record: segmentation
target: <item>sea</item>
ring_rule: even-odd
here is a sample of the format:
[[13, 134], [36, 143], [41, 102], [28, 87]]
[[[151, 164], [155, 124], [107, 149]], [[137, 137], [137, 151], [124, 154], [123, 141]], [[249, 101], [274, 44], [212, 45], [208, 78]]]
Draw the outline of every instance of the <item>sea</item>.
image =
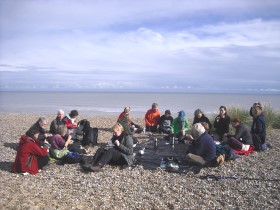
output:
[[170, 109], [172, 116], [177, 116], [177, 114], [180, 110], [184, 110], [191, 119], [195, 110], [199, 108], [207, 115], [215, 114], [219, 112], [219, 107], [222, 105], [229, 107], [236, 106], [234, 107], [246, 108], [249, 110], [254, 102], [260, 102], [271, 106], [278, 111], [280, 107], [280, 95], [244, 94], [226, 94], [186, 93], [117, 93], [85, 92], [0, 92], [0, 113], [12, 113], [39, 114], [43, 116], [45, 114], [52, 114], [56, 115], [58, 109], [63, 109], [67, 115], [73, 109], [77, 109], [80, 115], [101, 116], [118, 116], [123, 110], [125, 106], [131, 106], [131, 117], [143, 117], [148, 109], [150, 109], [153, 102], [158, 103], [161, 114], [164, 114], [164, 110]]

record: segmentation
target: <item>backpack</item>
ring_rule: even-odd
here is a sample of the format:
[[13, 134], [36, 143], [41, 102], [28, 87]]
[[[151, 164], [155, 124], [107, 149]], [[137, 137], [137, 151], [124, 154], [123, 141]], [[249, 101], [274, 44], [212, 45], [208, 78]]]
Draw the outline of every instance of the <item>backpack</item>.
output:
[[98, 137], [98, 130], [97, 128], [93, 128], [91, 127], [86, 130], [85, 130], [83, 135], [83, 139], [81, 143], [83, 146], [90, 145], [97, 145]]
[[89, 121], [85, 119], [82, 120], [78, 122], [78, 127], [80, 127], [83, 134], [82, 133], [82, 138], [81, 143], [83, 146], [90, 145], [97, 145], [98, 137], [98, 129], [96, 128], [92, 128]]

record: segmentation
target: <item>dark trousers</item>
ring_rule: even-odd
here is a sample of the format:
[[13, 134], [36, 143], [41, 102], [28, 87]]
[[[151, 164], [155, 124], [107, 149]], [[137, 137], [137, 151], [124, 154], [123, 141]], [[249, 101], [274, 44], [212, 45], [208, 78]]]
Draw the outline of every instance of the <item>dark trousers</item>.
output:
[[126, 164], [126, 160], [125, 159], [119, 151], [114, 148], [109, 148], [108, 150], [103, 148], [99, 148], [96, 152], [93, 158], [92, 165], [100, 164], [103, 166], [107, 164], [108, 163], [119, 165], [123, 165]]
[[158, 130], [160, 130], [158, 131], [166, 134], [170, 134], [171, 133], [170, 128], [166, 128], [162, 126], [160, 126]]
[[37, 163], [38, 164], [38, 168], [41, 169], [46, 165], [48, 164], [49, 160], [49, 156], [47, 155], [43, 157], [39, 157]]
[[85, 150], [80, 148], [79, 145], [73, 144], [69, 144], [68, 146], [68, 150], [72, 152], [76, 152], [80, 154], [85, 154]]
[[146, 126], [146, 132], [157, 132], [157, 126]]
[[228, 142], [229, 146], [233, 148], [234, 149], [238, 150], [242, 150], [242, 143], [238, 140], [233, 137], [232, 137], [230, 138], [229, 138]]

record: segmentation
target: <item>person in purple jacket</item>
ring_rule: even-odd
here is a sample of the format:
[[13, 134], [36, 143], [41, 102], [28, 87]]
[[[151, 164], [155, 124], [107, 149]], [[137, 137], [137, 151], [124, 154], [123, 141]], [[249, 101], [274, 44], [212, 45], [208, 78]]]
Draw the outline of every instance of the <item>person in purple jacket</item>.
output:
[[198, 166], [203, 166], [216, 158], [216, 147], [212, 137], [210, 136], [201, 123], [195, 123], [192, 128], [191, 133], [188, 137], [188, 138], [192, 143], [189, 149], [189, 151], [186, 155], [186, 158], [189, 164], [200, 165]]

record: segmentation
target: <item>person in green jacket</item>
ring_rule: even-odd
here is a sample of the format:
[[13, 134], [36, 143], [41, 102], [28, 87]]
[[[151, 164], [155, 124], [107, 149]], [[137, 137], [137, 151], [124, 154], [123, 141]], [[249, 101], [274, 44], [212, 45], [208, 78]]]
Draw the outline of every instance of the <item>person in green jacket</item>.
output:
[[173, 136], [177, 137], [179, 142], [184, 143], [184, 141], [186, 138], [186, 131], [188, 131], [189, 126], [187, 118], [185, 112], [182, 110], [178, 112], [178, 117], [174, 119], [171, 125], [171, 131]]

